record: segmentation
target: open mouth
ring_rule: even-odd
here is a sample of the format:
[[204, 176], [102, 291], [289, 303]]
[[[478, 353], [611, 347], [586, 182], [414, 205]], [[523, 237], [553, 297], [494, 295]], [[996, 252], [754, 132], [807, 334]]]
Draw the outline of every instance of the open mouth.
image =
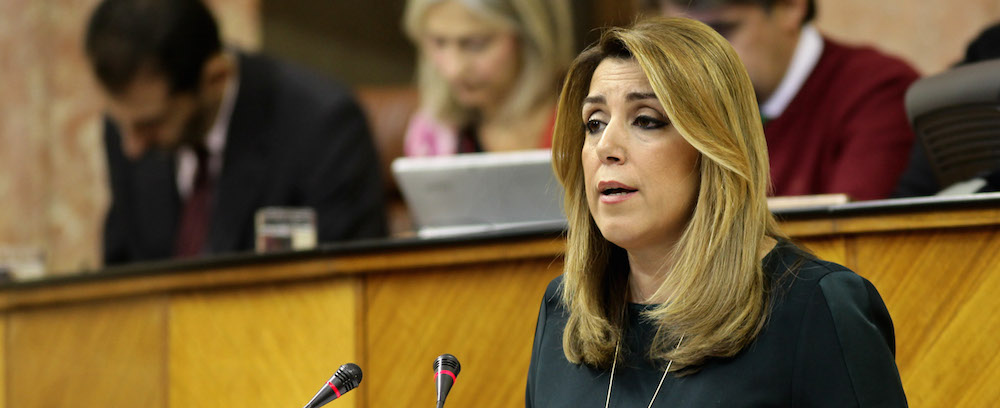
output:
[[635, 192], [639, 190], [626, 188], [617, 187], [615, 188], [607, 188], [602, 190], [601, 193], [603, 195], [609, 196], [622, 195], [626, 195]]
[[615, 181], [603, 181], [598, 184], [598, 190], [601, 196], [606, 197], [609, 199], [619, 198], [623, 198], [632, 194], [638, 191], [638, 189], [628, 185]]

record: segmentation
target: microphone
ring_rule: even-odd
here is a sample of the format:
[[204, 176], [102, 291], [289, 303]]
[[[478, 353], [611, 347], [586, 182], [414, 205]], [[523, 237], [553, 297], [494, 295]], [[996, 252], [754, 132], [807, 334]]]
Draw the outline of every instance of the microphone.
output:
[[357, 387], [362, 379], [362, 369], [357, 365], [352, 363], [348, 363], [341, 366], [328, 381], [303, 408], [318, 408], [341, 396], [345, 393]]
[[456, 357], [450, 354], [443, 354], [435, 360], [433, 366], [435, 373], [435, 378], [437, 394], [437, 408], [443, 408], [445, 401], [448, 394], [456, 380], [461, 368], [460, 364]]

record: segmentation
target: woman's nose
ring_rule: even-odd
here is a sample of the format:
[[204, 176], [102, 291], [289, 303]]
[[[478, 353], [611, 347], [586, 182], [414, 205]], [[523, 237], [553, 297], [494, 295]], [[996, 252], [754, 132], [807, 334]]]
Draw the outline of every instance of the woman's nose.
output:
[[595, 152], [603, 163], [608, 164], [623, 164], [626, 158], [626, 149], [624, 143], [623, 144], [626, 131], [613, 120], [605, 127], [598, 141]]
[[468, 64], [467, 58], [458, 50], [453, 47], [442, 53], [439, 66], [442, 74], [446, 79], [451, 80], [459, 79], [467, 68]]

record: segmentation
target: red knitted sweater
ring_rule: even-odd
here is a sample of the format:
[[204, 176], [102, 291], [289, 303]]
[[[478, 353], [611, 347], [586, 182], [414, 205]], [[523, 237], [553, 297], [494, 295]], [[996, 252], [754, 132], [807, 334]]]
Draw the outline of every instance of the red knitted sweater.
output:
[[770, 159], [774, 196], [834, 193], [845, 193], [855, 200], [888, 198], [906, 165], [914, 137], [905, 113], [904, 98], [907, 87], [920, 76], [907, 63], [869, 48], [847, 46], [824, 38], [824, 48], [819, 61], [806, 81], [781, 116], [764, 125]]

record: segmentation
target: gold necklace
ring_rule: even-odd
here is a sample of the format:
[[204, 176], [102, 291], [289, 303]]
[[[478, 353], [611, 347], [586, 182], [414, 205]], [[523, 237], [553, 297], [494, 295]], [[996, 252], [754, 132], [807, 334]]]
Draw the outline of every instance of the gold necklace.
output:
[[[621, 337], [624, 337], [625, 311], [627, 308], [627, 303], [628, 279], [626, 282], [626, 294], [622, 312], [622, 317], [621, 321], [623, 325], [622, 335], [620, 337], [616, 342], [616, 349], [609, 381], [608, 391], [607, 392], [605, 408], [609, 408], [611, 394], [620, 346]], [[668, 363], [647, 408], [651, 408], [661, 388], [667, 374], [672, 364], [672, 358]], [[683, 340], [684, 336], [682, 335], [675, 347], [675, 351], [678, 348]]]

